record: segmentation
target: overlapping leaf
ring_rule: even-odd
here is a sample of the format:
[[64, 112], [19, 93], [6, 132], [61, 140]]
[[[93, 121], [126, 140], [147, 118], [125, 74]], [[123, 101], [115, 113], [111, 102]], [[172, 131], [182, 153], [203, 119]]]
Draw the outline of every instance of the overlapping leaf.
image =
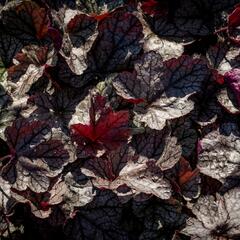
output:
[[129, 115], [127, 111], [114, 112], [111, 108], [106, 105], [106, 101], [104, 97], [98, 95], [90, 99], [89, 122], [79, 123], [71, 125], [73, 141], [77, 142], [78, 148], [78, 155], [93, 155], [99, 154], [99, 151], [103, 151], [116, 149], [118, 147], [122, 144], [126, 143], [129, 137], [128, 121]]
[[191, 200], [195, 198], [198, 198], [200, 194], [201, 186], [200, 184], [201, 182], [199, 171], [197, 168], [193, 170], [187, 160], [183, 158], [181, 158], [179, 162], [174, 166], [174, 168], [167, 170], [165, 173], [166, 178], [171, 182], [176, 189], [177, 192], [181, 193], [186, 200]]
[[16, 86], [13, 92], [18, 91], [14, 95], [18, 97], [23, 96], [28, 92], [33, 84], [44, 74], [45, 68], [47, 65], [50, 66], [55, 64], [55, 55], [54, 50], [50, 47], [44, 46], [46, 47], [39, 47], [35, 45], [31, 45], [24, 48], [21, 53], [18, 53], [15, 57], [14, 62], [15, 60], [16, 65], [14, 65], [8, 69], [8, 79], [16, 83]]
[[191, 236], [195, 239], [209, 238], [207, 239], [226, 238], [231, 238], [238, 237], [240, 232], [240, 227], [237, 221], [240, 209], [239, 202], [239, 189], [235, 188], [224, 194], [224, 196], [217, 195], [216, 201], [214, 197], [209, 195], [201, 197], [195, 205], [192, 208], [193, 213], [196, 215], [196, 218], [189, 218], [187, 222], [187, 227], [182, 231], [186, 234]]
[[209, 63], [212, 68], [217, 69], [220, 74], [224, 74], [228, 71], [229, 71], [233, 68], [238, 68], [239, 66], [239, 55], [240, 53], [239, 48], [234, 45], [228, 43], [226, 42], [220, 41], [215, 45], [210, 47], [207, 52], [207, 56]]
[[222, 89], [217, 95], [218, 102], [222, 105], [222, 107], [228, 111], [229, 112], [233, 114], [239, 114], [239, 109], [237, 102], [237, 100], [233, 93], [230, 89], [226, 88], [227, 89]]
[[64, 194], [64, 203], [63, 208], [65, 212], [69, 215], [73, 213], [75, 209], [75, 208], [84, 206], [92, 201], [96, 193], [93, 189], [92, 183], [89, 181], [88, 177], [83, 174], [82, 173], [80, 169], [74, 169], [72, 173], [68, 173], [65, 177], [65, 183], [67, 187], [67, 191]]
[[32, 104], [34, 106], [34, 110], [31, 114], [31, 116], [40, 120], [50, 121], [54, 122], [55, 127], [60, 127], [64, 129], [66, 129], [70, 120], [71, 120], [72, 116], [75, 112], [75, 109], [80, 100], [81, 100], [82, 96], [75, 91], [70, 89], [65, 89], [64, 91], [62, 90], [55, 91], [53, 94], [43, 93], [36, 94], [29, 99], [28, 102]]
[[65, 58], [71, 70], [75, 73], [81, 75], [88, 66], [87, 63], [87, 55], [92, 47], [93, 43], [96, 38], [97, 34], [96, 27], [97, 29], [97, 22], [94, 17], [89, 16], [84, 14], [77, 14], [68, 22], [65, 28], [65, 32], [63, 40], [62, 51]]
[[5, 67], [9, 67], [12, 65], [12, 61], [14, 57], [19, 51], [23, 46], [22, 42], [14, 36], [9, 34], [5, 31], [4, 32], [4, 28], [2, 24], [0, 24], [1, 28], [0, 33], [0, 57], [2, 62]]
[[50, 177], [56, 176], [67, 162], [69, 155], [62, 142], [56, 139], [46, 138], [46, 136], [50, 130], [50, 126], [46, 122], [40, 121], [29, 121], [25, 119], [17, 119], [12, 125], [6, 129], [5, 133], [10, 152], [9, 161], [4, 166], [1, 171], [2, 177], [13, 185], [17, 189], [21, 191], [26, 189], [28, 186], [32, 191], [39, 192], [47, 191], [50, 183]]
[[[156, 166], [154, 162], [143, 157], [136, 155], [132, 149], [124, 146], [116, 151], [106, 154], [99, 158], [94, 158], [87, 161], [86, 162], [83, 167], [83, 172], [88, 175], [94, 178], [93, 184], [100, 188], [105, 188], [113, 190], [117, 193], [120, 198], [122, 197], [129, 196], [130, 197], [140, 193], [151, 194], [163, 199], [168, 199], [171, 195], [171, 189], [169, 183], [163, 179], [162, 171]], [[124, 185], [128, 187], [125, 192], [122, 193], [122, 188]]]
[[24, 191], [19, 191], [15, 189], [12, 190], [12, 196], [19, 202], [25, 203], [29, 203], [31, 208], [32, 213], [37, 217], [40, 218], [46, 218], [50, 215], [52, 210], [52, 206], [56, 205], [62, 202], [63, 201], [63, 197], [67, 190], [67, 186], [66, 185], [63, 181], [59, 181], [49, 187], [48, 192], [42, 193], [36, 193], [29, 189], [27, 189]]
[[172, 59], [163, 63], [160, 55], [154, 52], [150, 52], [145, 54], [143, 58], [135, 64], [136, 73], [132, 74], [126, 73], [121, 73], [114, 81], [114, 85], [120, 95], [125, 98], [130, 99], [142, 99], [146, 101], [146, 103], [135, 107], [136, 116], [136, 120], [147, 124], [151, 128], [161, 130], [165, 125], [167, 120], [177, 118], [188, 114], [193, 108], [193, 102], [187, 99], [193, 94], [200, 90], [203, 82], [205, 81], [208, 75], [208, 71], [206, 63], [200, 59], [193, 59], [187, 56], [183, 56], [177, 59]]
[[[39, 238], [44, 239], [127, 239], [151, 240], [156, 239], [238, 239], [240, 235], [239, 214], [240, 159], [239, 140], [240, 135], [239, 124], [240, 103], [239, 92], [240, 56], [239, 43], [240, 9], [239, 0], [161, 0], [121, 1], [105, 0], [69, 0], [38, 0], [10, 1], [0, 0], [0, 198], [0, 238], [7, 239]], [[189, 218], [186, 227], [184, 221]]]
[[211, 31], [211, 26], [207, 25], [207, 20], [202, 14], [201, 16], [201, 11], [200, 7], [205, 7], [200, 4], [196, 4], [192, 1], [188, 1], [184, 0], [180, 4], [176, 3], [172, 3], [172, 7], [171, 11], [168, 15], [170, 15], [168, 18], [166, 14], [162, 15], [161, 14], [157, 14], [147, 19], [150, 25], [154, 32], [155, 32], [160, 36], [180, 41], [190, 41], [194, 39], [197, 35], [199, 37], [208, 35]]
[[177, 139], [176, 137], [172, 137], [170, 136], [170, 132], [168, 128], [164, 128], [162, 131], [152, 130], [150, 130], [147, 132], [140, 134], [134, 136], [131, 143], [134, 148], [139, 155], [146, 157], [149, 159], [154, 159], [157, 165], [163, 170], [165, 170], [171, 168], [177, 163], [181, 156], [182, 150], [181, 151], [181, 146], [177, 144]]
[[[221, 17], [222, 11], [226, 11], [234, 7], [238, 2], [237, 0], [226, 1], [212, 0], [201, 0], [197, 2], [193, 1], [184, 0], [180, 2], [170, 1], [160, 8], [162, 11], [165, 10], [165, 12], [161, 14], [147, 15], [147, 19], [151, 27], [159, 36], [177, 41], [183, 42], [190, 41], [209, 35], [213, 33], [214, 29], [220, 26], [221, 27], [224, 22], [223, 18]], [[159, 5], [164, 3], [159, 2]]]
[[141, 228], [142, 232], [139, 239], [143, 240], [144, 239], [172, 239], [175, 231], [174, 230], [179, 228], [183, 226], [186, 220], [187, 216], [185, 213], [182, 213], [182, 207], [180, 203], [176, 201], [160, 201], [156, 202], [152, 201], [147, 201], [140, 203], [135, 201], [133, 207], [134, 212], [138, 217], [143, 218], [144, 226]]
[[54, 68], [48, 68], [47, 71], [52, 80], [58, 84], [56, 85], [62, 85], [65, 87], [76, 88], [80, 89], [79, 88], [85, 87], [88, 83], [94, 82], [91, 75], [90, 77], [87, 76], [85, 77], [81, 75], [77, 75], [71, 70], [63, 56], [59, 55], [58, 58], [58, 60], [55, 67], [54, 65]]

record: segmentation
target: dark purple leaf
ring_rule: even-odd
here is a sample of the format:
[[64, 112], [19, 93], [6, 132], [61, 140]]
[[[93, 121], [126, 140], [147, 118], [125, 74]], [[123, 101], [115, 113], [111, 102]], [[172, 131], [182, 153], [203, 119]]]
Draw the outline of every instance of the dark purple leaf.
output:
[[222, 41], [221, 41], [215, 45], [210, 47], [207, 52], [207, 56], [209, 63], [212, 68], [217, 69], [220, 74], [224, 74], [229, 71], [233, 68], [238, 68], [239, 66], [240, 53], [239, 48], [235, 46]]
[[4, 31], [3, 26], [2, 27], [0, 23], [1, 28], [0, 33], [0, 59], [2, 60], [3, 64], [5, 67], [9, 67], [12, 65], [12, 61], [14, 57], [20, 50], [23, 46], [23, 45], [20, 40], [13, 36], [8, 34]]
[[74, 113], [77, 105], [83, 97], [82, 96], [82, 95], [77, 92], [73, 90], [68, 89], [64, 89], [64, 91], [62, 90], [56, 91], [52, 94], [51, 95], [47, 93], [41, 93], [33, 95], [28, 101], [30, 103], [34, 106], [34, 104], [37, 108], [31, 113], [31, 116], [40, 120], [51, 121], [53, 121], [55, 126], [58, 127], [64, 127], [66, 128]]
[[197, 136], [198, 138], [197, 132], [193, 127], [193, 125], [189, 119], [187, 118], [179, 118], [181, 119], [176, 119], [176, 120], [172, 122], [171, 127], [172, 135], [178, 138], [177, 139], [178, 144], [180, 144], [182, 148], [182, 155], [187, 157], [187, 156], [191, 155], [194, 150], [195, 150], [197, 142]]
[[8, 79], [15, 83], [16, 83], [16, 87], [14, 94], [19, 96], [17, 97], [23, 96], [29, 91], [31, 87], [44, 73], [46, 66], [50, 66], [55, 65], [56, 58], [54, 49], [50, 47], [39, 47], [35, 45], [31, 45], [22, 49], [22, 51], [16, 55], [14, 60], [16, 65], [11, 66], [8, 70]]
[[114, 239], [119, 240], [128, 239], [126, 233], [121, 229], [119, 225], [119, 221], [121, 216], [121, 207], [116, 196], [109, 191], [100, 191], [96, 196], [92, 202], [83, 208], [80, 208], [73, 219], [69, 219], [65, 227], [65, 233], [68, 239], [74, 240], [89, 239], [110, 240]]
[[[190, 41], [197, 37], [205, 36], [210, 34], [212, 29], [210, 23], [207, 22], [207, 20], [202, 13], [201, 8], [204, 8], [204, 4], [195, 4], [195, 2], [185, 0], [180, 3], [174, 3], [172, 7], [171, 11], [168, 15], [164, 15], [158, 14], [152, 17], [148, 16], [147, 20], [154, 32], [158, 34], [159, 36], [179, 41]], [[210, 10], [209, 7], [205, 9]]]
[[132, 74], [126, 73], [121, 73], [114, 81], [114, 85], [118, 92], [123, 98], [130, 99], [143, 99], [146, 101], [134, 107], [136, 121], [146, 123], [151, 128], [159, 130], [163, 129], [167, 120], [177, 118], [188, 114], [194, 107], [193, 102], [187, 98], [200, 90], [204, 81], [206, 80], [209, 75], [206, 63], [200, 59], [193, 59], [188, 56], [182, 56], [177, 59], [171, 59], [163, 63], [160, 55], [153, 52], [147, 52], [144, 56], [135, 66], [137, 72]]
[[213, 86], [209, 81], [207, 86], [206, 84], [204, 88], [198, 95], [195, 96], [194, 100], [195, 104], [195, 108], [193, 112], [191, 114], [191, 119], [201, 126], [203, 126], [201, 127], [207, 126], [215, 122], [218, 116], [221, 116], [221, 107], [217, 99], [218, 89], [215, 85]]
[[134, 148], [139, 155], [147, 157], [149, 159], [153, 159], [155, 160], [157, 165], [163, 170], [165, 170], [171, 168], [177, 163], [181, 156], [182, 150], [181, 151], [181, 146], [177, 144], [177, 139], [176, 137], [172, 137], [170, 136], [170, 132], [168, 128], [164, 128], [164, 129], [160, 131], [154, 130], [149, 130], [146, 132], [142, 134], [136, 135], [132, 138], [132, 143], [131, 143]]
[[95, 42], [93, 47], [88, 55], [88, 65], [89, 67], [86, 71], [94, 72], [104, 74], [110, 73], [124, 69], [128, 68], [129, 63], [137, 57], [141, 51], [142, 47], [141, 39], [143, 38], [142, 27], [140, 21], [133, 15], [120, 10], [113, 13], [107, 18], [102, 20], [99, 24], [98, 28], [99, 34]]
[[1, 171], [2, 177], [10, 182], [17, 189], [21, 191], [26, 189], [27, 187], [36, 192], [43, 192], [48, 189], [50, 182], [49, 178], [57, 175], [68, 161], [69, 155], [62, 142], [56, 139], [52, 139], [46, 136], [50, 130], [50, 126], [46, 122], [40, 121], [34, 121], [30, 122], [25, 119], [19, 119], [14, 122], [12, 126], [7, 128], [5, 132], [6, 137], [9, 148], [10, 148], [11, 156], [10, 160], [5, 164]]
[[[134, 153], [132, 149], [124, 146], [116, 151], [108, 153], [99, 158], [94, 158], [87, 161], [86, 162], [83, 167], [83, 172], [87, 175], [93, 178], [93, 183], [96, 187], [100, 188], [104, 188], [113, 190], [119, 197], [119, 198], [127, 196], [130, 197], [140, 193], [151, 194], [163, 199], [168, 199], [171, 195], [171, 189], [169, 183], [163, 179], [162, 171], [155, 165], [155, 163], [143, 157], [140, 157]], [[127, 186], [126, 190], [127, 191], [123, 192], [123, 186]]]
[[24, 43], [37, 43], [39, 40], [44, 38], [47, 34], [49, 25], [50, 25], [50, 21], [48, 17], [46, 9], [39, 7], [35, 2], [27, 1], [22, 2], [11, 2], [6, 6], [2, 12], [2, 20], [4, 25], [9, 33], [13, 35]]
[[58, 60], [55, 67], [51, 68], [50, 68], [47, 70], [52, 79], [61, 86], [63, 83], [64, 85], [62, 86], [66, 87], [82, 89], [84, 86], [85, 88], [87, 84], [94, 84], [95, 80], [96, 81], [91, 74], [89, 76], [88, 74], [84, 75], [76, 75], [71, 69], [68, 65], [66, 61], [63, 56], [59, 55], [58, 58]]
[[87, 67], [87, 55], [91, 48], [96, 38], [97, 34], [97, 22], [94, 18], [84, 14], [77, 14], [68, 22], [65, 28], [65, 33], [63, 38], [62, 53], [68, 64], [71, 70], [76, 74], [81, 75]]

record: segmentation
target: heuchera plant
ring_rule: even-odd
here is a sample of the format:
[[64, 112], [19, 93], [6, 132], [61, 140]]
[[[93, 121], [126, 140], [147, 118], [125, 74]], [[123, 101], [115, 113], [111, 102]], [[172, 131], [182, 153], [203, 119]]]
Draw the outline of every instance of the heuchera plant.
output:
[[239, 0], [88, 0], [8, 0], [0, 0], [0, 239], [6, 240], [129, 240], [240, 239], [240, 42], [240, 9]]

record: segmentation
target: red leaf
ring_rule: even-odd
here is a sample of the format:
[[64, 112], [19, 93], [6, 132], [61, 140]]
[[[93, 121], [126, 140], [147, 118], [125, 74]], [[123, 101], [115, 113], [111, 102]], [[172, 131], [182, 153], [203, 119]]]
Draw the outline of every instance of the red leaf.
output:
[[180, 186], [184, 185], [186, 183], [191, 180], [191, 179], [199, 174], [199, 169], [196, 169], [192, 170], [189, 164], [186, 160], [182, 158], [180, 161], [181, 168], [180, 169], [179, 178], [179, 182]]
[[230, 28], [234, 28], [239, 26], [240, 24], [240, 5], [239, 3], [230, 15], [229, 14], [228, 21], [228, 25]]
[[124, 99], [125, 101], [130, 103], [137, 104], [141, 103], [145, 101], [143, 98], [139, 98], [133, 99], [135, 98], [131, 98], [129, 99]]
[[219, 74], [217, 70], [213, 69], [212, 72], [213, 78], [217, 83], [221, 85], [224, 84], [224, 78], [222, 74]]
[[168, 11], [164, 3], [161, 3], [155, 0], [144, 0], [141, 6], [141, 7], [144, 12], [145, 13], [150, 15], [154, 15], [158, 14], [163, 16], [167, 15]]
[[240, 69], [238, 68], [233, 68], [233, 69], [225, 73], [224, 76], [227, 84], [232, 90], [235, 95], [236, 98], [239, 106], [240, 106]]
[[41, 9], [34, 9], [32, 13], [33, 21], [36, 31], [36, 35], [38, 39], [43, 39], [46, 35], [48, 32], [49, 21], [46, 10], [43, 8], [39, 8]]
[[40, 204], [41, 209], [44, 211], [45, 211], [49, 210], [50, 206], [48, 202], [46, 201], [41, 201]]
[[48, 35], [52, 40], [54, 44], [54, 46], [58, 51], [61, 47], [62, 43], [62, 36], [59, 30], [52, 27], [49, 27], [48, 30]]
[[36, 37], [39, 39], [41, 39], [45, 37], [48, 31], [48, 28], [50, 24], [50, 21], [45, 8], [40, 8], [36, 3], [28, 1], [22, 3], [16, 7], [16, 13], [19, 14], [22, 12], [27, 12], [25, 13], [32, 17], [31, 18], [33, 22], [32, 23], [35, 29], [36, 33]]
[[108, 12], [98, 15], [93, 14], [92, 16], [98, 21], [100, 21], [104, 19], [105, 19], [111, 15], [109, 14], [111, 13]]
[[115, 149], [128, 139], [129, 135], [128, 123], [129, 115], [128, 111], [113, 112], [111, 108], [105, 106], [105, 98], [99, 95], [91, 99], [91, 106], [89, 112], [90, 118], [90, 122], [88, 125], [79, 123], [80, 124], [75, 124], [71, 125], [71, 130], [72, 128], [74, 138], [78, 144], [82, 145], [82, 140], [83, 140], [85, 148], [89, 146], [94, 145], [97, 150], [101, 150], [106, 149], [110, 150]]

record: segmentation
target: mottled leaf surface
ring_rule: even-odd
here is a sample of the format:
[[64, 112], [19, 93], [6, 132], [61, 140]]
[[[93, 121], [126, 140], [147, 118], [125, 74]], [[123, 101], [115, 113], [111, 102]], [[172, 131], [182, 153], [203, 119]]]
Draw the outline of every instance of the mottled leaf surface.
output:
[[239, 214], [239, 189], [235, 188], [224, 194], [224, 196], [217, 195], [216, 201], [214, 197], [209, 195], [201, 197], [196, 204], [193, 205], [192, 210], [196, 217], [197, 218], [188, 218], [187, 225], [183, 232], [191, 236], [195, 239], [201, 239], [204, 237], [208, 237], [208, 239], [215, 239], [219, 236], [223, 236], [229, 238], [233, 238], [239, 236], [239, 224], [236, 219]]
[[[227, 177], [231, 175], [239, 175], [239, 152], [238, 148], [239, 144], [239, 133], [236, 129], [235, 125], [231, 123], [227, 123], [222, 126], [223, 130], [219, 129], [215, 130], [206, 135], [200, 142], [201, 149], [198, 157], [199, 159], [198, 166], [201, 172], [218, 180], [223, 181]], [[225, 134], [229, 132], [229, 134]]]

